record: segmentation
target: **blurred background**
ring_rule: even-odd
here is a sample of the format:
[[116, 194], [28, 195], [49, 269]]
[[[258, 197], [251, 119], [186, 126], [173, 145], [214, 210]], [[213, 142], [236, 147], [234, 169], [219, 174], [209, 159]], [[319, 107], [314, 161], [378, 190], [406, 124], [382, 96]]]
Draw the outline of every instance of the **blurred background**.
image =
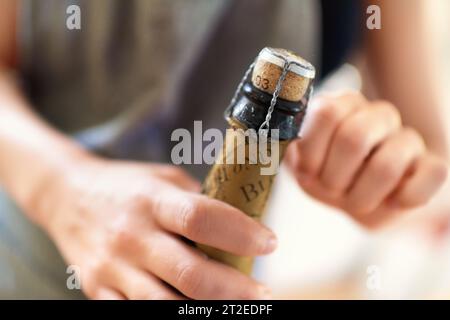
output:
[[[376, 231], [366, 230], [345, 215], [312, 199], [300, 190], [288, 171], [283, 167], [274, 187], [265, 222], [278, 234], [279, 246], [274, 254], [258, 259], [254, 275], [272, 288], [277, 298], [294, 299], [304, 298], [309, 299], [425, 299], [429, 298], [450, 299], [450, 181], [445, 185], [431, 204]], [[442, 97], [444, 106], [448, 106], [445, 116], [450, 119], [450, 0], [428, 0], [424, 1], [427, 18], [427, 33], [433, 48], [433, 59], [440, 71], [436, 80], [443, 84]], [[177, 38], [173, 39], [177, 46], [173, 57], [166, 57], [163, 51], [171, 46], [163, 41], [164, 31], [169, 26], [157, 19], [153, 29], [155, 43], [150, 42], [154, 54], [161, 54], [162, 63], [156, 62], [152, 65], [147, 51], [138, 52], [140, 59], [135, 64], [139, 69], [142, 61], [159, 73], [177, 78], [179, 74], [173, 75], [164, 69], [166, 62], [170, 67], [175, 58], [197, 61], [188, 33], [202, 34], [201, 23], [196, 31], [184, 27], [185, 20], [196, 20], [191, 15], [201, 17], [203, 13], [185, 10], [175, 24]], [[334, 72], [325, 79], [318, 90], [337, 90], [351, 88], [370, 92], [371, 83], [365, 62], [357, 53], [351, 61]], [[90, 140], [91, 146], [106, 144], [102, 137], [111, 135], [119, 127], [114, 120], [94, 130], [81, 131], [77, 138], [82, 142]], [[243, 68], [239, 65], [228, 72], [237, 79], [227, 79], [230, 86], [224, 89], [221, 83], [217, 84], [214, 103], [222, 100], [218, 108], [225, 106]], [[116, 102], [118, 106], [124, 99], [127, 113], [130, 101], [118, 94], [113, 86], [102, 86], [88, 88], [94, 93], [103, 94], [107, 102]], [[133, 101], [138, 112], [148, 107], [150, 101], [155, 104], [161, 104], [159, 95], [151, 96], [152, 92]], [[117, 77], [116, 81], [104, 81], [108, 84], [117, 82], [118, 86], [130, 86], [129, 94], [133, 97], [140, 89], [133, 84], [134, 75], [132, 71], [130, 78]], [[50, 62], [71, 68], [80, 57], [70, 52], [72, 60], [67, 60], [65, 55], [60, 55], [61, 61], [46, 56]], [[75, 95], [73, 108], [66, 107], [69, 126], [73, 116], [81, 116], [77, 107], [82, 104]], [[145, 136], [153, 149], [156, 144], [149, 136], [155, 134], [146, 123], [140, 135]], [[140, 141], [140, 136], [126, 137], [118, 142], [127, 146], [126, 152], [131, 151], [130, 140]], [[216, 117], [215, 121], [225, 126], [221, 112], [212, 112], [208, 111], [208, 116]], [[18, 269], [2, 267], [0, 260], [0, 274], [5, 275], [13, 274]], [[100, 68], [93, 68], [86, 78], [102, 75]], [[96, 56], [94, 67], [108, 61], [102, 56]], [[151, 78], [157, 90], [162, 89], [155, 84], [163, 83], [167, 79]], [[55, 36], [65, 40], [66, 30], [60, 29]], [[91, 45], [103, 45], [94, 37], [88, 37]], [[53, 86], [61, 83], [57, 77], [49, 86], [53, 94]], [[45, 48], [39, 44], [36, 49], [45, 56]], [[129, 61], [128, 48], [124, 48], [124, 60]], [[125, 115], [140, 120], [141, 113]], [[122, 57], [120, 53], [115, 52], [108, 58]], [[47, 50], [56, 55], [58, 51], [48, 46]], [[10, 287], [14, 284], [0, 282], [0, 286]], [[8, 254], [14, 253], [8, 248], [0, 248]], [[88, 113], [84, 115], [90, 121], [94, 114]], [[10, 209], [0, 207], [0, 215]], [[136, 150], [142, 151], [142, 144], [136, 144]], [[105, 110], [96, 110], [103, 118]], [[1, 277], [0, 281], [9, 281], [9, 277]], [[74, 78], [83, 84], [83, 77]], [[154, 123], [157, 127], [161, 119], [157, 118]], [[246, 67], [250, 60], [242, 59]], [[45, 19], [45, 12], [41, 13], [40, 19]], [[62, 111], [57, 103], [56, 113]], [[216, 66], [217, 62], [214, 58], [211, 65]], [[82, 73], [75, 68], [74, 72], [78, 75]], [[43, 33], [54, 30], [44, 28]], [[26, 251], [31, 256], [37, 252]], [[80, 36], [74, 33], [72, 40]], [[175, 99], [169, 103], [181, 103]], [[282, 31], [287, 26], [278, 26]], [[211, 6], [220, 3], [212, 1]], [[150, 154], [157, 158], [161, 155]], [[172, 91], [166, 95], [172, 97]], [[446, 137], [450, 137], [450, 128]], [[104, 26], [100, 25], [100, 33]]]
[[[450, 299], [450, 186], [448, 182], [429, 206], [397, 221], [393, 224], [376, 231], [367, 231], [340, 213], [313, 200], [299, 190], [294, 180], [286, 170], [282, 170], [277, 182], [267, 217], [267, 223], [271, 225], [279, 237], [279, 249], [269, 257], [260, 259], [257, 274], [260, 279], [269, 283], [278, 297], [292, 299], [300, 298], [353, 299], [424, 299], [430, 298]], [[429, 0], [426, 4], [430, 39], [434, 46], [435, 63], [446, 67], [440, 74], [445, 89], [443, 95], [446, 100], [445, 105], [450, 107], [450, 0]], [[351, 88], [360, 89], [368, 85], [363, 62], [356, 59], [353, 66], [345, 65], [324, 82], [327, 89]], [[446, 108], [446, 117], [450, 117], [450, 108]]]

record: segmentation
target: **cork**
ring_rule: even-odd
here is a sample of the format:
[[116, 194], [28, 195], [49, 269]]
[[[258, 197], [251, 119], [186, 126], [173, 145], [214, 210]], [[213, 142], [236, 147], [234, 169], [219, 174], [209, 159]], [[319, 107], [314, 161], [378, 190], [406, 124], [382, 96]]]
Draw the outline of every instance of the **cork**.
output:
[[315, 76], [315, 70], [311, 63], [310, 63], [291, 51], [284, 49], [268, 48], [264, 48], [259, 54], [256, 61], [251, 78], [252, 84], [259, 89], [270, 94], [274, 93], [278, 80], [282, 73], [285, 63], [290, 63], [287, 75], [283, 83], [279, 97], [286, 100], [296, 102], [301, 100], [305, 94], [312, 80]]

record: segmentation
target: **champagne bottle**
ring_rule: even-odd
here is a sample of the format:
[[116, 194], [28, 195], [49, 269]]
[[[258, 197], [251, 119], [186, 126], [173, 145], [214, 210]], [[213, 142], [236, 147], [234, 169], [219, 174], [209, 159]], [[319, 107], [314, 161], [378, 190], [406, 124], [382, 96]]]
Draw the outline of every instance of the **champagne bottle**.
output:
[[[239, 86], [231, 103], [225, 113], [225, 117], [229, 124], [222, 150], [206, 178], [203, 184], [203, 193], [210, 197], [223, 201], [237, 208], [254, 219], [260, 220], [263, 214], [277, 170], [269, 170], [273, 163], [268, 164], [267, 157], [279, 164], [282, 159], [287, 146], [298, 135], [312, 89], [315, 70], [311, 64], [292, 52], [284, 49], [264, 48], [250, 67]], [[205, 245], [197, 244], [198, 247], [210, 257], [233, 267], [247, 274], [251, 274], [253, 262], [253, 258], [234, 255]], [[240, 162], [237, 155], [243, 151], [244, 155]], [[262, 153], [266, 155], [265, 161], [261, 158]], [[260, 149], [252, 148], [252, 143]], [[257, 134], [247, 134], [252, 131]], [[261, 143], [263, 138], [265, 143]]]

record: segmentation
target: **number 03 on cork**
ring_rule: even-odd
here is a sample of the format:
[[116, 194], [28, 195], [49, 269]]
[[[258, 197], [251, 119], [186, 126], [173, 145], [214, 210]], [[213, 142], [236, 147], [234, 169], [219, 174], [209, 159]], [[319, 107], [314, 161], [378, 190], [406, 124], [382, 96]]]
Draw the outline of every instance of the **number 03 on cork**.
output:
[[[203, 192], [210, 197], [223, 201], [239, 209], [252, 218], [260, 220], [265, 208], [277, 170], [269, 170], [275, 161], [278, 166], [281, 161], [288, 143], [297, 137], [305, 114], [315, 75], [315, 69], [311, 64], [292, 52], [284, 49], [264, 48], [250, 66], [239, 85], [230, 105], [224, 113], [229, 124], [224, 145], [203, 184]], [[252, 257], [237, 256], [205, 245], [196, 245], [210, 257], [233, 267], [247, 274], [251, 274], [253, 261]]]

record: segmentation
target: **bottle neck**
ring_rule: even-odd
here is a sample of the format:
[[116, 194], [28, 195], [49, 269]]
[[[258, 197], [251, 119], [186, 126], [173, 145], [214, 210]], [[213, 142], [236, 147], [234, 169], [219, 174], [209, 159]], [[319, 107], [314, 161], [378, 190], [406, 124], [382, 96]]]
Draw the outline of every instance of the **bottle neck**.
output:
[[[272, 95], [258, 89], [249, 82], [246, 82], [241, 89], [240, 95], [235, 104], [230, 107], [226, 114], [227, 121], [232, 125], [239, 126], [248, 129], [253, 129], [258, 131], [261, 125], [265, 120], [272, 99]], [[299, 131], [305, 114], [307, 103], [307, 97], [310, 94], [306, 94], [304, 98], [297, 102], [293, 102], [278, 98], [269, 124], [270, 129], [279, 129], [279, 140], [288, 140], [296, 138]]]

